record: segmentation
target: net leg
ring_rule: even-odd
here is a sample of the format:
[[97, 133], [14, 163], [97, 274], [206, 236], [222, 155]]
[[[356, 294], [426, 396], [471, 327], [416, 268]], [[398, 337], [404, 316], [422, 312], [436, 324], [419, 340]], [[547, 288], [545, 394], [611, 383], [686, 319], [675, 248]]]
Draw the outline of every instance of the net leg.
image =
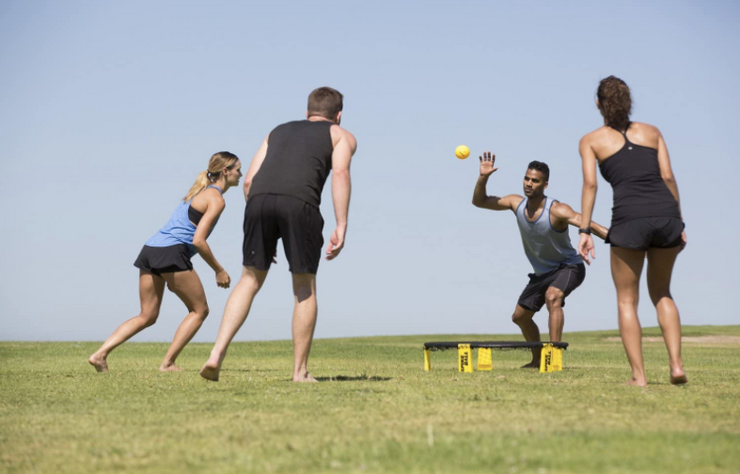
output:
[[548, 373], [553, 371], [553, 348], [552, 344], [543, 344], [541, 354], [540, 369], [540, 373]]
[[478, 358], [477, 371], [492, 371], [492, 348], [478, 348]]
[[458, 366], [459, 372], [473, 372], [472, 357], [471, 351], [470, 344], [458, 344]]

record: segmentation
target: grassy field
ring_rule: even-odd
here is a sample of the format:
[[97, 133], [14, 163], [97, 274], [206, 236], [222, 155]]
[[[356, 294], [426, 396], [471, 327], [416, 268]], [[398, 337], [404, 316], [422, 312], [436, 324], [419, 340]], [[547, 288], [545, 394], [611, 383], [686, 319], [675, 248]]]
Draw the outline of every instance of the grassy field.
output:
[[[423, 372], [422, 342], [447, 339], [512, 340], [520, 337], [451, 335], [316, 340], [309, 369], [323, 384], [291, 384], [292, 349], [289, 341], [232, 344], [220, 382], [205, 382], [197, 373], [212, 344], [190, 344], [178, 361], [184, 372], [163, 374], [156, 371], [167, 344], [126, 343], [109, 357], [111, 373], [98, 375], [85, 361], [97, 343], [0, 343], [0, 469], [4, 472], [256, 472], [549, 472], [740, 472], [740, 345], [729, 343], [684, 343], [684, 358], [690, 385], [680, 387], [668, 385], [667, 355], [661, 341], [644, 344], [649, 387], [643, 389], [623, 386], [630, 374], [621, 343], [605, 340], [619, 334], [615, 331], [565, 334], [572, 347], [564, 354], [565, 370], [550, 375], [517, 368], [528, 361], [528, 353], [520, 351], [494, 352], [494, 372], [457, 373], [455, 351], [432, 353], [432, 372]], [[684, 327], [684, 336], [740, 335], [740, 326], [708, 327]], [[645, 336], [658, 336], [658, 329], [645, 329]]]

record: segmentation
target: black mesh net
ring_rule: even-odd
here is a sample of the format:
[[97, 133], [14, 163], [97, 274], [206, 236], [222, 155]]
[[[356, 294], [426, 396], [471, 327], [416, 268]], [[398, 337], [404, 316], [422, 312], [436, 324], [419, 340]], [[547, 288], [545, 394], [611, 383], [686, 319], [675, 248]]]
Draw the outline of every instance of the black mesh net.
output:
[[533, 348], [540, 348], [547, 344], [552, 344], [555, 348], [567, 349], [569, 343], [565, 342], [551, 342], [547, 341], [537, 342], [515, 341], [446, 341], [442, 342], [428, 342], [424, 343], [424, 349], [428, 349], [434, 351], [453, 349], [457, 349], [459, 344], [469, 344], [471, 349], [480, 348], [487, 348], [503, 350], [515, 350], [520, 349], [525, 350], [529, 350]]

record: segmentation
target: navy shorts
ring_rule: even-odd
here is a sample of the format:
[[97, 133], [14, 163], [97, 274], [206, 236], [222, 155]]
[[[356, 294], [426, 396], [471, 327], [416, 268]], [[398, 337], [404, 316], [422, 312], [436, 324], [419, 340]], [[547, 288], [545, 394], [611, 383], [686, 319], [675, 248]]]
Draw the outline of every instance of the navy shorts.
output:
[[[555, 287], [562, 291], [566, 297], [574, 290], [581, 285], [585, 278], [586, 270], [584, 264], [577, 264], [573, 265], [563, 265], [552, 271], [541, 275], [529, 274], [530, 281], [520, 296], [518, 301], [518, 305], [536, 313], [545, 305], [546, 299], [546, 293], [549, 287]], [[561, 306], [565, 307], [565, 297]]]
[[277, 241], [281, 238], [291, 274], [304, 273], [317, 274], [323, 243], [323, 231], [324, 221], [318, 208], [300, 199], [288, 195], [261, 194], [249, 197], [245, 211], [243, 251], [243, 266], [251, 266], [263, 271], [268, 271], [277, 247]]
[[162, 273], [168, 273], [186, 271], [193, 269], [189, 247], [186, 243], [167, 247], [150, 247], [145, 245], [134, 263], [135, 267], [158, 276]]
[[681, 235], [685, 226], [681, 219], [676, 217], [648, 217], [635, 219], [611, 227], [605, 241], [615, 247], [638, 250], [648, 250], [648, 248], [673, 248], [682, 245]]

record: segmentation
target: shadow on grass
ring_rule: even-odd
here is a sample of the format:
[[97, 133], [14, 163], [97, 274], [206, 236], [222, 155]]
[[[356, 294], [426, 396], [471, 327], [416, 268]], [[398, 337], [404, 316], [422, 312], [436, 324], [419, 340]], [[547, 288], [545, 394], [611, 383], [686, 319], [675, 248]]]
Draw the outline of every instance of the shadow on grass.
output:
[[384, 382], [392, 379], [388, 377], [370, 376], [365, 375], [355, 376], [349, 376], [337, 375], [339, 376], [319, 377], [315, 378], [320, 382], [360, 382], [364, 381], [375, 382]]

